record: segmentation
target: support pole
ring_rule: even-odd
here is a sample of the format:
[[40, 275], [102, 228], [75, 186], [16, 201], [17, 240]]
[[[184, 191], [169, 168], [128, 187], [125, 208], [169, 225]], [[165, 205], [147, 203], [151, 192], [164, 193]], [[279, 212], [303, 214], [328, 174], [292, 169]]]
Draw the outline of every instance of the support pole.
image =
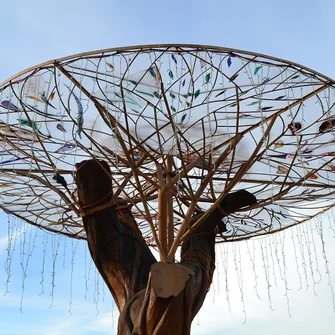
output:
[[[167, 240], [167, 206], [165, 196], [167, 192], [162, 188], [160, 188], [158, 192], [158, 212], [159, 240], [163, 251], [165, 256], [166, 256], [168, 251]], [[161, 261], [164, 262], [164, 258], [163, 255], [159, 255], [161, 256]]]
[[[174, 185], [171, 184], [166, 193], [167, 212], [167, 216], [168, 244], [168, 251], [169, 251], [173, 243], [174, 239], [174, 222], [173, 217], [173, 189]], [[172, 156], [168, 155], [166, 157], [166, 164], [167, 170], [166, 183], [169, 184], [173, 166], [173, 160]], [[173, 257], [172, 262], [174, 262], [174, 258]]]
[[168, 254], [167, 235], [167, 209], [166, 198], [165, 198], [167, 191], [165, 187], [165, 180], [162, 167], [158, 162], [156, 165], [157, 177], [159, 186], [158, 195], [158, 236], [162, 249], [160, 252], [160, 257], [162, 262], [166, 261], [167, 252]]
[[[174, 186], [171, 182], [172, 162], [173, 164], [172, 158], [169, 154], [164, 157], [164, 167], [165, 173], [163, 173], [162, 165], [158, 164], [156, 165], [157, 171], [157, 176], [159, 185], [158, 196], [158, 216], [159, 240], [165, 255], [161, 255], [161, 261], [165, 261], [170, 248], [172, 246], [174, 239], [173, 207], [173, 188]], [[170, 259], [170, 263], [174, 263], [174, 259]]]

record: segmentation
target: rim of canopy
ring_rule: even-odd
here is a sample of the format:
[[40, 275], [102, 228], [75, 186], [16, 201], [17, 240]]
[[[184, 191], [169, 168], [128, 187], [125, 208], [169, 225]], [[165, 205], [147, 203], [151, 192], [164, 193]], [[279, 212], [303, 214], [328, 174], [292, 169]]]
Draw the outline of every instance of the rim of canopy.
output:
[[143, 50], [160, 49], [179, 48], [202, 49], [210, 51], [231, 52], [240, 53], [252, 56], [260, 57], [275, 61], [284, 63], [292, 65], [306, 70], [312, 72], [328, 81], [335, 82], [333, 79], [317, 71], [308, 67], [292, 61], [286, 60], [286, 59], [265, 54], [239, 49], [233, 48], [199, 44], [187, 44], [179, 43], [175, 44], [171, 43], [166, 43], [162, 44], [147, 44], [131, 46], [116, 47], [112, 48], [99, 49], [91, 51], [79, 53], [71, 54], [71, 55], [49, 60], [30, 67], [21, 71], [17, 73], [0, 83], [0, 88], [19, 76], [27, 73], [32, 70], [54, 64], [56, 62], [58, 63], [67, 61], [72, 59], [90, 57], [96, 54], [102, 54], [114, 52], [119, 52], [135, 50]]

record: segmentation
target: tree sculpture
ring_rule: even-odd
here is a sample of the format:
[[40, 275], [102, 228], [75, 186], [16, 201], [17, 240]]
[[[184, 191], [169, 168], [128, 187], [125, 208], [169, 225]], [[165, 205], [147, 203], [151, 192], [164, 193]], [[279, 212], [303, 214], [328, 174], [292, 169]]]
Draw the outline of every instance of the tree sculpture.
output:
[[[1, 207], [4, 211], [40, 228], [77, 239], [86, 239], [95, 264], [113, 296], [120, 313], [118, 334], [190, 334], [191, 322], [201, 307], [211, 284], [215, 263], [215, 243], [225, 243], [273, 233], [305, 221], [334, 206], [335, 152], [331, 151], [334, 140], [335, 119], [333, 115], [334, 97], [334, 81], [300, 65], [254, 53], [216, 47], [189, 45], [148, 45], [104, 50], [76, 55], [44, 63], [22, 72], [0, 85], [0, 130], [2, 154], [0, 163]], [[160, 262], [152, 255], [151, 247], [159, 251]], [[180, 246], [180, 258], [175, 254]]]

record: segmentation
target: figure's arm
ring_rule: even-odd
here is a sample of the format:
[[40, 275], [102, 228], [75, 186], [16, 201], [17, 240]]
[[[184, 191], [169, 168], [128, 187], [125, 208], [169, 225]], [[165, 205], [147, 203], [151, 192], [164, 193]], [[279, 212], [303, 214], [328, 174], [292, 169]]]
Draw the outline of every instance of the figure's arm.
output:
[[[193, 294], [194, 299], [192, 303], [192, 319], [200, 309], [211, 284], [213, 275], [215, 268], [215, 237], [218, 231], [222, 232], [226, 231], [226, 226], [222, 221], [223, 217], [232, 213], [244, 207], [256, 204], [257, 201], [255, 196], [245, 190], [239, 190], [239, 191], [231, 193], [224, 197], [220, 204], [220, 208], [215, 210], [207, 217], [205, 221], [196, 228], [190, 235], [188, 240], [182, 245], [181, 254], [181, 263], [193, 269], [195, 275], [191, 277]], [[190, 225], [192, 226], [204, 213], [193, 216]]]
[[[90, 160], [77, 164], [76, 181], [80, 203], [84, 211], [88, 209], [90, 214], [83, 217], [84, 226], [87, 236], [87, 240], [90, 252], [96, 266], [110, 290], [120, 311], [122, 311], [126, 303], [138, 292], [144, 289], [147, 284], [151, 265], [156, 261], [149, 248], [145, 242], [133, 216], [131, 212], [130, 207], [124, 204], [113, 205], [100, 209], [105, 204], [109, 202], [112, 196], [112, 181], [110, 175], [111, 172], [107, 163], [103, 161]], [[98, 209], [95, 213], [94, 207]]]

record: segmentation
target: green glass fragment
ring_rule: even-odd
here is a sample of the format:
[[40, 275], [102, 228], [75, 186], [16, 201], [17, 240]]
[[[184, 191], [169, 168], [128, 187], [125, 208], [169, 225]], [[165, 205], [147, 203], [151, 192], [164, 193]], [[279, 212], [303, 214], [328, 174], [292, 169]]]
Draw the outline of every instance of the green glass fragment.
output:
[[184, 114], [181, 119], [181, 123], [182, 122], [186, 119], [187, 115], [188, 114]]
[[187, 102], [186, 101], [186, 106], [189, 107], [191, 106], [191, 104]]
[[150, 93], [144, 91], [138, 90], [136, 90], [134, 91], [140, 94], [146, 95], [152, 97], [154, 97], [154, 95]]
[[259, 66], [257, 66], [254, 71], [254, 74], [255, 76], [262, 67], [261, 65]]
[[43, 136], [48, 136], [44, 134], [40, 131], [39, 127], [36, 122], [25, 119], [19, 119], [17, 120], [21, 123], [20, 124], [31, 128], [36, 132]]
[[171, 110], [174, 112], [176, 112], [176, 110], [174, 106], [170, 106]]
[[194, 96], [195, 100], [200, 94], [200, 89], [199, 89], [195, 91]]
[[21, 125], [27, 126], [30, 127], [35, 130], [39, 132], [39, 128], [36, 123], [37, 122], [26, 120], [28, 119], [21, 119], [17, 120], [19, 121]]
[[225, 93], [226, 91], [226, 89], [224, 89], [224, 90], [218, 93], [215, 97], [217, 97]]
[[250, 106], [254, 105], [259, 104], [259, 101], [255, 101], [250, 103], [246, 106]]
[[299, 78], [299, 75], [296, 75], [291, 78], [293, 80]]
[[171, 79], [173, 80], [174, 78], [173, 72], [170, 70], [169, 70], [168, 74]]
[[171, 91], [170, 93], [170, 97], [173, 99], [177, 98], [176, 97]]
[[129, 95], [127, 95], [127, 99], [125, 101], [128, 103], [136, 105], [139, 107], [141, 107], [141, 105], [134, 99]]
[[205, 80], [206, 85], [209, 81], [211, 76], [209, 72], [207, 75], [206, 73]]

